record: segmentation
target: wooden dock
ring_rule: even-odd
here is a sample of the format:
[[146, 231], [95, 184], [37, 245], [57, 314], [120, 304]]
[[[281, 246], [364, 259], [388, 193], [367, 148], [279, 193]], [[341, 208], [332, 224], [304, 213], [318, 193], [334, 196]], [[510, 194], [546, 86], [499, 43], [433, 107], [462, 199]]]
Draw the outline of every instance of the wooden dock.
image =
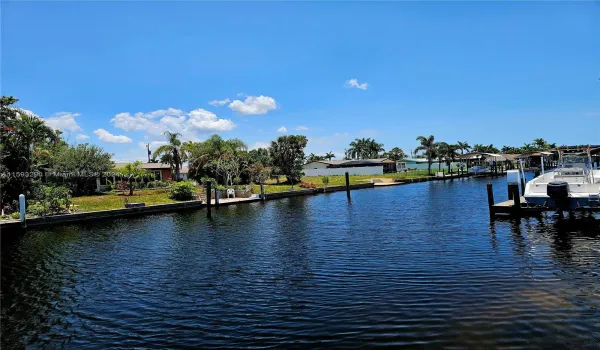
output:
[[[512, 199], [503, 202], [495, 203], [494, 200], [492, 184], [487, 183], [488, 205], [490, 213], [490, 218], [501, 217], [519, 217], [540, 215], [545, 212], [555, 212], [557, 209], [532, 204], [527, 202], [525, 198], [519, 194], [519, 188], [517, 184], [508, 184], [508, 193], [514, 198], [518, 198], [518, 200]], [[595, 207], [582, 207], [572, 210], [576, 212], [600, 212], [600, 206]]]

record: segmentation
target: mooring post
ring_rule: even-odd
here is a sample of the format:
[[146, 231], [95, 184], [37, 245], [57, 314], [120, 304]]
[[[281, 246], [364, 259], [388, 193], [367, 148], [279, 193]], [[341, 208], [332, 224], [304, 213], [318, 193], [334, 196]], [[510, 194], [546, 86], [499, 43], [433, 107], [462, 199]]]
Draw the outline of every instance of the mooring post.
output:
[[[520, 179], [521, 185], [521, 195], [524, 196], [525, 192], [525, 180], [522, 176]], [[517, 195], [519, 191], [517, 189]]]
[[346, 190], [348, 199], [350, 199], [351, 198], [350, 193], [350, 186], [349, 173], [347, 172], [345, 172]]
[[261, 200], [264, 201], [265, 201], [265, 194], [264, 185], [262, 182], [260, 185], [261, 196]]
[[493, 185], [490, 183], [488, 183], [487, 186], [487, 191], [488, 205], [490, 217], [493, 217], [494, 215], [494, 207], [493, 209], [494, 204]]
[[521, 204], [519, 191], [518, 186], [517, 184], [512, 184], [513, 194], [513, 212], [516, 216], [520, 216], [521, 214]]
[[513, 198], [513, 190], [512, 186], [516, 185], [517, 187], [518, 185], [518, 183], [510, 182], [507, 184], [508, 200], [512, 200]]
[[218, 188], [216, 188], [214, 189], [215, 203], [215, 207], [218, 208], [219, 206], [219, 192]]
[[211, 193], [212, 195], [211, 186], [211, 182], [207, 182], [206, 184], [206, 188], [207, 206], [207, 217], [210, 218], [211, 218], [211, 204], [212, 206], [211, 199]]
[[20, 218], [21, 226], [26, 227], [26, 218], [25, 213], [26, 215], [25, 196], [22, 194], [20, 194], [19, 197], [19, 206], [20, 212], [19, 210]]

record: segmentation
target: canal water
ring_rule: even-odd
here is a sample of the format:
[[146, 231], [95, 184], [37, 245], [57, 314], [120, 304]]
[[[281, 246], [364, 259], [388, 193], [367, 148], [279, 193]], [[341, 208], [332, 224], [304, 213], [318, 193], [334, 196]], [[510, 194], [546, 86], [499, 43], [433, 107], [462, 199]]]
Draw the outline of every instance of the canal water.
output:
[[[30, 230], [24, 237], [2, 237], [2, 348], [40, 347], [101, 348], [210, 348], [218, 347], [345, 348], [384, 346], [411, 348], [600, 348], [600, 227], [597, 218], [559, 218], [551, 214], [541, 218], [489, 221], [485, 185], [490, 179], [464, 179], [353, 191], [351, 203], [343, 192], [219, 208], [209, 221], [204, 210], [106, 221], [41, 230]], [[506, 199], [505, 178], [493, 179], [497, 201]]]

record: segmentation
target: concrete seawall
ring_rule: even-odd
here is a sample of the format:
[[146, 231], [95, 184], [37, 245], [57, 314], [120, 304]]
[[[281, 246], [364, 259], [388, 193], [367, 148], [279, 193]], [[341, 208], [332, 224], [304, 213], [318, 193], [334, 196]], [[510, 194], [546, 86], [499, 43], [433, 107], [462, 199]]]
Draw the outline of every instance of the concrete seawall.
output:
[[[28, 228], [39, 227], [45, 227], [54, 225], [70, 223], [89, 222], [94, 220], [110, 218], [116, 218], [177, 211], [193, 209], [205, 208], [207, 204], [200, 201], [185, 201], [185, 202], [166, 204], [154, 205], [142, 207], [117, 209], [50, 216], [44, 217], [27, 219], [26, 224]], [[309, 189], [302, 189], [284, 192], [267, 194], [265, 200], [272, 200], [284, 198], [317, 194], [327, 192], [346, 191], [346, 186], [333, 186], [327, 188], [325, 192], [323, 188]], [[9, 221], [0, 224], [0, 232], [4, 233], [23, 229], [20, 221]], [[249, 198], [232, 201], [222, 200], [218, 206], [225, 206], [262, 201], [260, 198]], [[375, 184], [369, 183], [368, 184], [350, 185], [351, 190], [369, 188], [373, 188]]]

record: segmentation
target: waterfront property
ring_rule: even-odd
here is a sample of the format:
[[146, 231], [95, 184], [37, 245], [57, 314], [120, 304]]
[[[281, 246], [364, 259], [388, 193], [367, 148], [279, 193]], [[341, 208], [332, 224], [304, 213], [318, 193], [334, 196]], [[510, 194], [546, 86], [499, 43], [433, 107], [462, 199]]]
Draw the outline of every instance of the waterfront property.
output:
[[[404, 158], [398, 162], [398, 171], [411, 170], [428, 170], [428, 160], [425, 158]], [[448, 168], [444, 160], [437, 160], [432, 160], [431, 167], [432, 171], [436, 169]], [[460, 167], [460, 162], [453, 161], [455, 162], [451, 162], [451, 169], [456, 169]]]
[[343, 175], [347, 172], [351, 175], [381, 175], [387, 173], [392, 173], [397, 171], [396, 162], [387, 158], [378, 158], [376, 159], [346, 160], [321, 160], [308, 163], [303, 166], [303, 171], [305, 176], [320, 176]]

